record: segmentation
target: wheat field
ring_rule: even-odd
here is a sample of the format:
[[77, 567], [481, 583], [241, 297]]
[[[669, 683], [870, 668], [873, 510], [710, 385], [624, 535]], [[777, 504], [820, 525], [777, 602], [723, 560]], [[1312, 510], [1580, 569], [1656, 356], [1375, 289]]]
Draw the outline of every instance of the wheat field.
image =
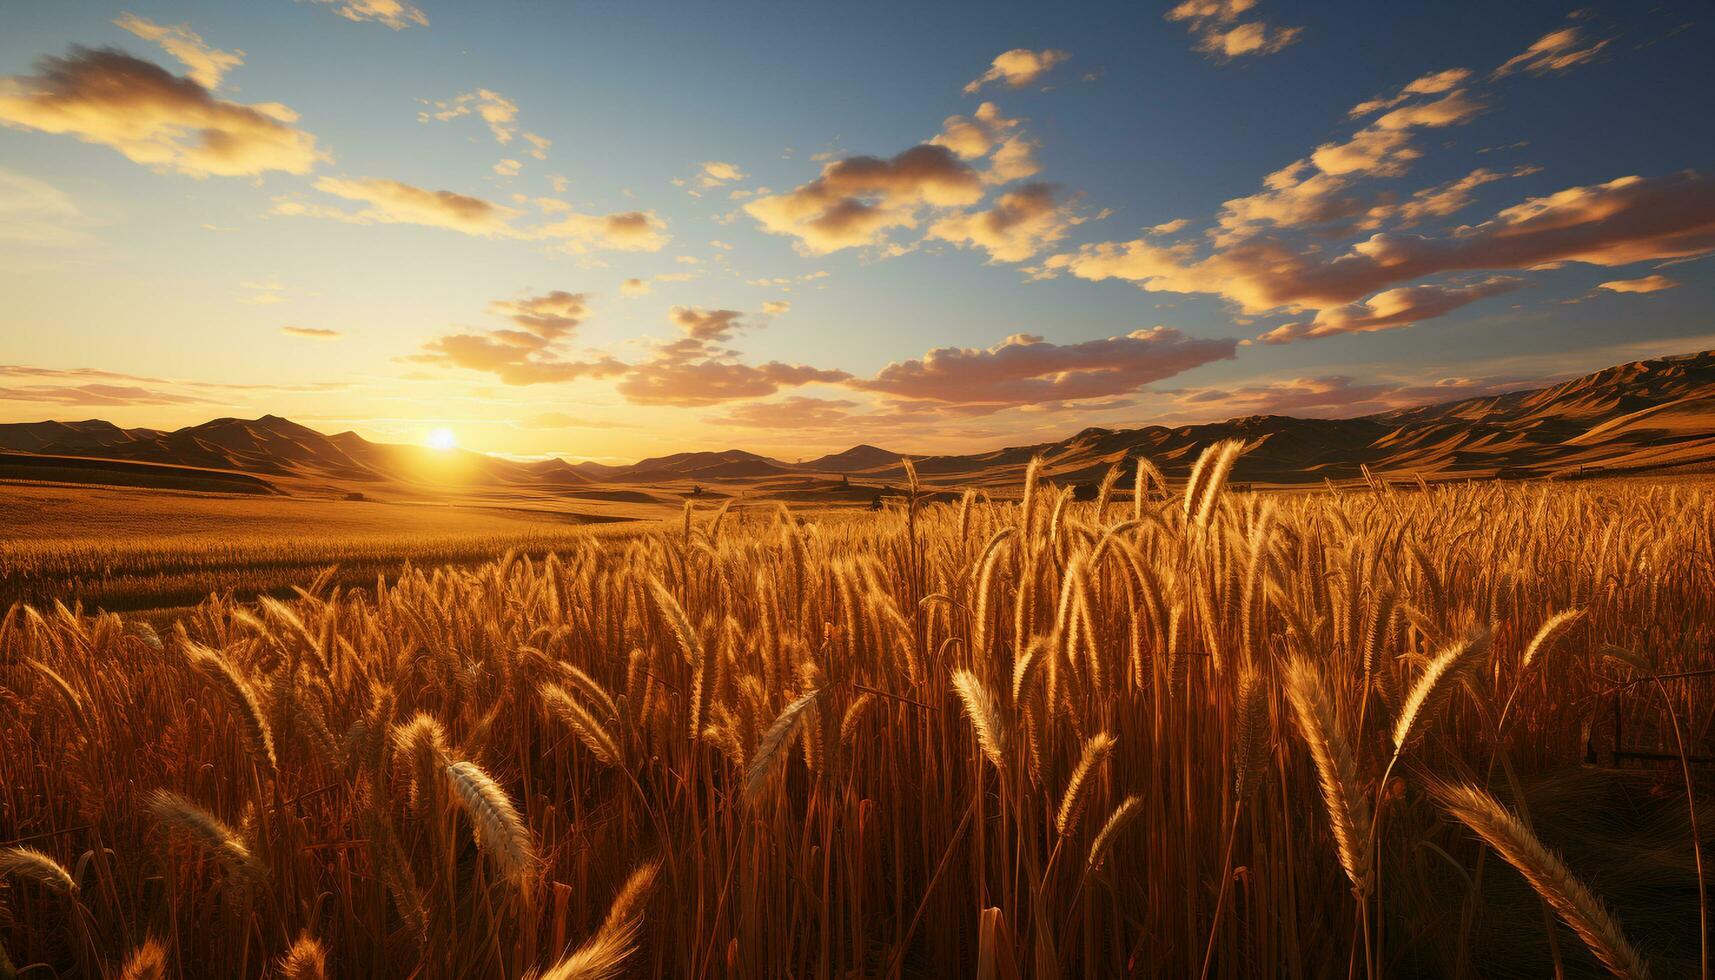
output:
[[[908, 503], [876, 514], [805, 515], [760, 508], [693, 512], [641, 534], [573, 536], [544, 558], [508, 555], [475, 567], [419, 567], [352, 589], [330, 569], [284, 600], [212, 596], [167, 626], [55, 604], [12, 605], [0, 625], [0, 977], [694, 977], [1547, 976], [1707, 974], [1703, 849], [1712, 702], [1703, 683], [1715, 637], [1715, 501], [1700, 483], [1504, 483], [1236, 494], [1226, 482], [1240, 446], [1209, 448], [1181, 487], [1144, 465], [1113, 473], [1093, 502], [1030, 474], [1018, 498]], [[1615, 769], [1609, 754], [1621, 744], [1662, 758]]]

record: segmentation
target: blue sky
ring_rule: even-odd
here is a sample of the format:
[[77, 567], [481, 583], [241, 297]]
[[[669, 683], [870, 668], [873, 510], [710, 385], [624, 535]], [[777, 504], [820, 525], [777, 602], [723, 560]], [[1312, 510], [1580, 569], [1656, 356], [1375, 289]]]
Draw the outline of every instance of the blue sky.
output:
[[[104, 416], [126, 424], [181, 425], [224, 414], [284, 413], [322, 428], [406, 441], [449, 426], [468, 447], [512, 454], [613, 458], [734, 444], [795, 457], [866, 441], [908, 449], [971, 450], [1052, 438], [1086, 426], [1201, 420], [1263, 411], [1339, 416], [1517, 385], [1632, 358], [1708, 347], [1715, 226], [1707, 97], [1715, 88], [1715, 49], [1699, 5], [1299, 4], [1214, 0], [1159, 5], [422, 3], [389, 13], [382, 0], [122, 5], [25, 1], [0, 11], [0, 284], [9, 298], [0, 351], [0, 420]], [[210, 112], [235, 126], [229, 156], [185, 151]], [[212, 74], [183, 63], [161, 37], [229, 56]], [[963, 90], [1011, 51], [1029, 56], [971, 94]], [[80, 57], [71, 46], [121, 48], [127, 60]], [[982, 110], [982, 140], [954, 138]], [[998, 164], [1007, 139], [1026, 163]], [[492, 127], [475, 109], [510, 106]], [[65, 58], [56, 83], [40, 58]]]

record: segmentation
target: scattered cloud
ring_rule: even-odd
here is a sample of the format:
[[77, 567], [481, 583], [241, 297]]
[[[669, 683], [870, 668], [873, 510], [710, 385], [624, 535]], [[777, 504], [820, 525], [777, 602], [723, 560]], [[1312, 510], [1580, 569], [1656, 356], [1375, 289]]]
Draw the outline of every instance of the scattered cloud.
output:
[[1491, 79], [1498, 79], [1519, 71], [1535, 74], [1558, 73], [1593, 60], [1613, 39], [1604, 39], [1590, 43], [1579, 27], [1568, 26], [1549, 33], [1535, 42], [1523, 52], [1511, 58], [1496, 69], [1491, 75]]
[[587, 295], [556, 290], [542, 295], [514, 300], [497, 300], [490, 304], [490, 313], [506, 318], [512, 326], [479, 333], [466, 332], [441, 336], [424, 344], [422, 352], [405, 358], [410, 362], [460, 368], [493, 374], [507, 385], [525, 385], [570, 381], [585, 377], [609, 377], [623, 373], [627, 366], [602, 354], [583, 360], [567, 359], [558, 352], [560, 343], [569, 340], [588, 314]]
[[522, 163], [514, 159], [502, 159], [494, 164], [492, 169], [495, 174], [505, 178], [516, 177], [522, 170]]
[[1121, 336], [1061, 345], [1031, 334], [1014, 334], [998, 345], [984, 349], [945, 347], [932, 350], [919, 359], [891, 363], [872, 378], [847, 382], [852, 388], [901, 399], [994, 411], [1028, 405], [1051, 407], [1071, 402], [1128, 395], [1144, 386], [1235, 355], [1236, 341], [1229, 339], [1193, 339], [1172, 328], [1158, 326]]
[[1680, 283], [1663, 275], [1655, 274], [1636, 279], [1607, 281], [1599, 284], [1599, 289], [1620, 293], [1651, 293], [1678, 287]]
[[208, 399], [193, 396], [176, 394], [132, 385], [90, 383], [78, 385], [25, 385], [12, 387], [0, 386], [0, 400], [76, 406], [172, 405], [203, 403]]
[[72, 247], [86, 244], [91, 238], [84, 228], [90, 221], [69, 196], [47, 182], [0, 168], [0, 242], [11, 242], [36, 247]]
[[1501, 210], [1492, 219], [1439, 236], [1377, 233], [1332, 256], [1319, 250], [1294, 248], [1274, 235], [1248, 238], [1200, 255], [1194, 245], [1158, 246], [1143, 240], [1092, 244], [1074, 252], [1050, 257], [1045, 265], [1088, 280], [1124, 279], [1150, 291], [1216, 294], [1248, 313], [1324, 308], [1353, 302], [1385, 289], [1442, 273], [1489, 270], [1526, 270], [1558, 262], [1577, 262], [1606, 267], [1715, 252], [1715, 177], [1688, 172], [1652, 178], [1629, 176], [1599, 184], [1569, 188]]
[[993, 262], [1023, 262], [1062, 239], [1069, 228], [1083, 220], [1074, 214], [1070, 205], [1058, 199], [1056, 189], [1046, 183], [1032, 183], [1000, 196], [990, 209], [972, 212], [956, 211], [936, 221], [928, 230], [928, 237], [985, 250]]
[[1208, 417], [1208, 406], [1216, 406], [1229, 417], [1245, 415], [1281, 415], [1318, 418], [1345, 418], [1502, 393], [1538, 383], [1532, 379], [1515, 377], [1471, 378], [1448, 378], [1425, 382], [1390, 380], [1359, 382], [1349, 376], [1336, 375], [1262, 382], [1227, 388], [1197, 388], [1177, 392], [1176, 401], [1183, 408], [1195, 409], [1200, 417]]
[[795, 237], [802, 252], [815, 255], [882, 242], [890, 228], [915, 227], [924, 206], [954, 207], [975, 204], [983, 195], [982, 176], [945, 145], [921, 144], [888, 159], [866, 156], [851, 157], [827, 164], [817, 179], [786, 194], [759, 197], [743, 207], [767, 232]]
[[975, 94], [988, 84], [1000, 84], [1013, 89], [1024, 88], [1037, 82], [1057, 65], [1072, 57], [1068, 52], [1052, 49], [1037, 51], [1016, 47], [995, 57], [987, 71], [964, 87], [965, 94]]
[[127, 12], [114, 20], [115, 25], [143, 39], [155, 42], [164, 50], [186, 67], [189, 78], [211, 91], [219, 87], [224, 74], [244, 63], [244, 51], [222, 51], [211, 47], [187, 24], [172, 26], [159, 25]]
[[1366, 101], [1354, 107], [1347, 116], [1351, 119], [1357, 119], [1381, 110], [1390, 109], [1414, 96], [1442, 94], [1459, 87], [1468, 81], [1472, 74], [1469, 69], [1457, 67], [1421, 76], [1403, 87], [1393, 96]]
[[487, 200], [446, 190], [431, 191], [391, 179], [323, 177], [312, 185], [321, 192], [368, 205], [354, 212], [288, 195], [276, 198], [270, 214], [322, 218], [358, 224], [410, 224], [440, 228], [482, 237], [548, 241], [567, 252], [580, 254], [599, 249], [626, 251], [657, 251], [669, 242], [664, 223], [651, 212], [632, 211], [595, 215], [574, 212], [566, 202], [548, 198], [538, 199], [537, 205], [559, 216], [547, 223], [522, 228], [514, 223], [521, 212]]
[[710, 417], [706, 420], [717, 425], [746, 427], [762, 429], [825, 429], [853, 424], [853, 416], [850, 410], [858, 406], [857, 402], [844, 399], [827, 399], [804, 396], [790, 396], [776, 400], [750, 402], [733, 407], [724, 414]]
[[748, 176], [735, 164], [718, 161], [706, 161], [700, 165], [698, 173], [695, 179], [698, 187], [707, 189], [742, 180]]
[[405, 0], [315, 0], [315, 2], [335, 5], [333, 11], [353, 22], [377, 22], [397, 31], [414, 25], [427, 27], [430, 21], [421, 10]]
[[789, 301], [780, 300], [776, 301], [765, 301], [762, 305], [763, 312], [770, 315], [783, 315], [789, 312], [791, 308], [791, 304]]
[[432, 120], [445, 121], [473, 114], [481, 118], [488, 126], [497, 142], [503, 145], [510, 143], [517, 133], [518, 105], [500, 93], [480, 88], [444, 101], [424, 102], [430, 107], [418, 113], [419, 122], [428, 122]]
[[315, 328], [288, 325], [280, 327], [281, 333], [293, 337], [316, 340], [327, 340], [339, 338], [344, 335], [340, 331], [323, 328]]
[[743, 328], [739, 312], [679, 306], [671, 309], [669, 317], [683, 335], [679, 339], [658, 345], [649, 361], [634, 366], [619, 382], [616, 389], [632, 403], [692, 407], [766, 397], [786, 388], [815, 383], [838, 383], [852, 378], [847, 372], [774, 361], [752, 366], [739, 360], [737, 352], [720, 346]]
[[628, 278], [621, 283], [621, 294], [629, 296], [645, 295], [651, 291], [651, 284], [646, 280], [639, 278]]
[[1275, 345], [1344, 334], [1373, 332], [1408, 327], [1420, 321], [1441, 316], [1478, 300], [1516, 290], [1524, 285], [1524, 280], [1516, 277], [1498, 276], [1475, 283], [1460, 286], [1428, 284], [1390, 289], [1375, 294], [1364, 301], [1321, 310], [1313, 320], [1290, 323], [1263, 334], [1259, 339], [1268, 344]]
[[272, 170], [302, 175], [328, 158], [311, 134], [293, 127], [299, 115], [281, 103], [242, 104], [215, 98], [205, 86], [190, 78], [181, 78], [152, 63], [111, 48], [95, 49], [73, 47], [67, 57], [45, 57], [37, 63], [36, 74], [0, 79], [0, 124], [75, 137], [85, 142], [109, 146], [138, 164], [191, 176], [256, 176]]
[[1271, 26], [1265, 21], [1243, 19], [1257, 5], [1257, 0], [1185, 0], [1166, 12], [1166, 19], [1173, 22], [1184, 22], [1195, 42], [1196, 49], [1223, 62], [1250, 55], [1262, 55], [1274, 53], [1298, 41], [1302, 34], [1303, 28]]

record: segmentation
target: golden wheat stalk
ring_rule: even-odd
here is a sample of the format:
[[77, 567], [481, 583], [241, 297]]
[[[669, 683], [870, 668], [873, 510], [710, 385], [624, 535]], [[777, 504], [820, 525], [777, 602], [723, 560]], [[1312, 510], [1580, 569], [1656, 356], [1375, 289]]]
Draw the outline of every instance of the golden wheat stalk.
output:
[[216, 855], [232, 875], [241, 880], [252, 881], [262, 878], [265, 871], [259, 860], [237, 832], [213, 814], [180, 795], [164, 789], [158, 789], [151, 796], [147, 809], [164, 830], [181, 835], [199, 847]]
[[1237, 730], [1234, 741], [1234, 793], [1236, 802], [1244, 802], [1259, 783], [1262, 772], [1267, 765], [1271, 749], [1272, 734], [1269, 729], [1268, 696], [1267, 686], [1260, 674], [1247, 670], [1239, 679], [1237, 702]]
[[462, 760], [447, 765], [444, 771], [457, 801], [470, 818], [478, 845], [489, 855], [505, 876], [523, 884], [534, 870], [536, 859], [533, 838], [510, 798], [492, 777], [473, 762]]
[[34, 882], [61, 894], [72, 895], [78, 891], [78, 886], [70, 873], [54, 859], [41, 851], [28, 847], [7, 847], [0, 850], [0, 879], [14, 877]]
[[974, 673], [961, 669], [954, 674], [953, 685], [974, 728], [981, 751], [996, 768], [1004, 768], [1004, 755], [1008, 739], [1007, 725], [994, 696]]
[[320, 942], [305, 933], [300, 936], [279, 962], [277, 971], [284, 980], [327, 980], [326, 952]]
[[1087, 869], [1092, 870], [1099, 868], [1120, 832], [1137, 816], [1141, 805], [1141, 798], [1137, 795], [1128, 795], [1113, 811], [1091, 844], [1087, 860]]
[[1371, 884], [1371, 867], [1369, 843], [1371, 819], [1367, 800], [1359, 787], [1353, 755], [1337, 724], [1333, 708], [1327, 697], [1320, 671], [1313, 662], [1303, 658], [1293, 658], [1285, 670], [1286, 692], [1304, 741], [1314, 763], [1336, 846], [1337, 856], [1359, 898], [1368, 894]]
[[1392, 731], [1392, 738], [1397, 751], [1403, 749], [1410, 738], [1420, 717], [1450, 691], [1451, 683], [1472, 658], [1487, 647], [1487, 634], [1480, 634], [1457, 642], [1436, 655], [1423, 670], [1403, 702]]
[[240, 720], [240, 728], [245, 746], [259, 766], [271, 775], [278, 769], [272, 730], [258, 698], [251, 686], [221, 654], [199, 644], [190, 642], [185, 644], [186, 656], [192, 667], [223, 694]]
[[600, 930], [589, 941], [541, 975], [533, 972], [526, 975], [527, 980], [611, 980], [619, 975], [626, 961], [634, 952], [641, 927], [644, 902], [657, 874], [659, 864], [649, 863], [637, 869], [629, 878], [618, 894]]
[[167, 980], [167, 963], [166, 950], [157, 938], [150, 936], [130, 954], [121, 970], [119, 976], [120, 980]]
[[1062, 836], [1067, 835], [1083, 808], [1089, 781], [1094, 770], [1104, 762], [1113, 748], [1115, 741], [1107, 732], [1098, 732], [1086, 741], [1080, 760], [1069, 780], [1056, 815], [1056, 831]]
[[613, 736], [584, 705], [556, 684], [544, 684], [538, 691], [545, 706], [566, 724], [591, 753], [608, 766], [617, 767], [622, 764], [621, 748]]
[[1631, 978], [1648, 978], [1648, 965], [1627, 940], [1605, 907], [1553, 852], [1547, 849], [1523, 821], [1483, 790], [1470, 784], [1435, 788], [1435, 793], [1450, 814], [1465, 824], [1515, 868], [1554, 911], [1580, 936], [1595, 956], [1616, 976]]
[[744, 794], [747, 799], [754, 800], [759, 796], [785, 746], [789, 744], [809, 710], [816, 702], [822, 692], [822, 687], [815, 687], [792, 702], [780, 713], [760, 740], [746, 776]]
[[1520, 663], [1520, 671], [1527, 670], [1542, 656], [1552, 651], [1565, 636], [1585, 617], [1586, 613], [1584, 609], [1569, 609], [1556, 614], [1542, 624], [1527, 647]]

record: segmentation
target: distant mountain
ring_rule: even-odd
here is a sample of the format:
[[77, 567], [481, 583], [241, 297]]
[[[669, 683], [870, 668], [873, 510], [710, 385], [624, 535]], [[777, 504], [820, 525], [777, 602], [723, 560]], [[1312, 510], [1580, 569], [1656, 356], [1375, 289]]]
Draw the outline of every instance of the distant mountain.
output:
[[[917, 471], [930, 483], [1016, 486], [1031, 458], [1041, 455], [1046, 476], [1060, 483], [1097, 481], [1112, 465], [1145, 456], [1170, 476], [1183, 476], [1204, 448], [1223, 439], [1243, 439], [1248, 447], [1232, 474], [1235, 481], [1287, 485], [1355, 478], [1366, 465], [1375, 473], [1436, 479], [1626, 471], [1715, 464], [1715, 351], [1624, 364], [1549, 386], [1347, 419], [1248, 416], [1207, 424], [1120, 429], [1088, 428], [1059, 441], [972, 454], [915, 456]], [[902, 480], [900, 454], [866, 444], [797, 464], [738, 450], [676, 453], [621, 466], [555, 459], [525, 463], [469, 452], [370, 442], [349, 431], [330, 436], [275, 415], [251, 420], [223, 418], [177, 430], [125, 429], [101, 420], [0, 424], [0, 450], [40, 457], [98, 459], [246, 474], [284, 492], [306, 480], [360, 488], [369, 483], [515, 485], [541, 488], [729, 481], [814, 490], [816, 474], [842, 474], [854, 487]], [[37, 459], [34, 472], [65, 465]]]
[[902, 454], [881, 449], [872, 445], [860, 444], [842, 452], [826, 455], [802, 464], [799, 468], [818, 472], [849, 473], [899, 465]]

